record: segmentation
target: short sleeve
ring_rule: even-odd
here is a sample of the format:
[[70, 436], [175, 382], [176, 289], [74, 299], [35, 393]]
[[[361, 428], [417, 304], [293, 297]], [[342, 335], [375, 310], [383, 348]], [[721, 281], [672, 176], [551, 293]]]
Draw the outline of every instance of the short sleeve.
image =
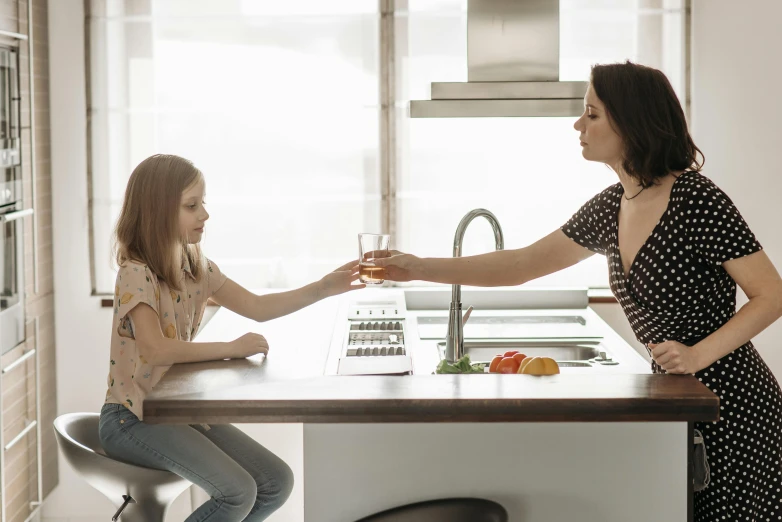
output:
[[612, 186], [598, 194], [584, 204], [561, 228], [565, 235], [577, 243], [593, 252], [605, 255], [607, 248], [604, 239], [606, 231], [615, 212], [614, 200], [616, 199], [615, 186]]
[[206, 268], [207, 266], [207, 275], [208, 297], [211, 297], [220, 289], [227, 279], [227, 276], [222, 273], [217, 265], [211, 260], [207, 259]]
[[145, 265], [130, 262], [126, 262], [118, 271], [115, 289], [115, 300], [114, 312], [118, 319], [118, 328], [127, 335], [132, 336], [128, 314], [140, 303], [149, 305], [159, 315], [159, 299], [160, 295], [159, 284], [156, 278]]
[[685, 196], [685, 222], [688, 226], [691, 244], [704, 263], [718, 266], [727, 261], [749, 255], [762, 250], [762, 247], [738, 210], [729, 197], [709, 179], [699, 175], [690, 185]]

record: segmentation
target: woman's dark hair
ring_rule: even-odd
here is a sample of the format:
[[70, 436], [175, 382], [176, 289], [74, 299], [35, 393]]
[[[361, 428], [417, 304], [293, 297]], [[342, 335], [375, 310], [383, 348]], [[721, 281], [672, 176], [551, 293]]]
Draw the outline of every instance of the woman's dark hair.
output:
[[700, 170], [705, 160], [704, 155], [694, 143], [689, 133], [683, 109], [667, 77], [659, 70], [627, 61], [623, 63], [594, 65], [591, 72], [591, 86], [607, 110], [609, 122], [624, 141], [623, 166], [625, 172], [633, 177], [644, 187], [649, 187], [673, 170]]

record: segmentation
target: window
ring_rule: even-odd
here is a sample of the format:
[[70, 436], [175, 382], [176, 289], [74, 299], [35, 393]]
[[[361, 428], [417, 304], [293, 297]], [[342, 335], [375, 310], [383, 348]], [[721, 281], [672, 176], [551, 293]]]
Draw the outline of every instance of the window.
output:
[[[89, 25], [92, 223], [94, 292], [111, 293], [115, 278], [109, 257], [111, 236], [130, 171], [144, 158], [159, 151], [189, 157], [206, 174], [209, 220], [203, 248], [233, 279], [250, 288], [304, 285], [357, 255], [356, 233], [380, 230], [390, 205], [382, 200], [380, 157], [387, 142], [381, 139], [381, 114], [392, 109], [396, 117], [396, 206], [394, 246], [420, 255], [449, 256], [457, 223], [468, 210], [482, 206], [496, 213], [504, 229], [507, 249], [524, 246], [559, 226], [587, 199], [616, 179], [606, 167], [584, 162], [571, 119], [538, 118], [414, 120], [407, 118], [407, 100], [428, 98], [431, 81], [466, 81], [466, 0], [396, 0], [394, 59], [397, 83], [395, 108], [381, 106], [380, 2], [369, 0], [236, 0], [91, 0]], [[593, 63], [631, 59], [664, 69], [684, 100], [685, 62], [684, 0], [561, 0], [561, 79], [585, 80]], [[598, 256], [538, 284], [607, 286], [605, 261]], [[489, 226], [480, 219], [472, 225], [465, 238], [465, 255], [493, 249]]]
[[93, 224], [96, 293], [112, 292], [115, 277], [109, 261], [111, 231], [119, 212], [127, 179], [137, 163], [155, 152], [175, 153], [192, 160], [204, 172], [207, 182], [207, 207], [212, 216], [205, 231], [204, 250], [234, 279], [251, 288], [297, 285], [310, 281], [356, 256], [358, 232], [379, 229], [377, 24], [376, 5], [365, 0], [322, 2], [311, 0], [266, 1], [172, 0], [134, 1], [94, 1], [90, 20]]

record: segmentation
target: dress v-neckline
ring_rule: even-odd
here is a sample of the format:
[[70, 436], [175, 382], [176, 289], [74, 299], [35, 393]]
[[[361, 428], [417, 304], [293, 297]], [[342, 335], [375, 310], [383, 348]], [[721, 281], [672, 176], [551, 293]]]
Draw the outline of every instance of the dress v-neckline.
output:
[[615, 247], [619, 263], [620, 271], [622, 276], [622, 280], [626, 282], [630, 280], [630, 277], [633, 273], [634, 268], [638, 261], [641, 253], [649, 243], [650, 239], [654, 236], [671, 210], [674, 192], [679, 179], [691, 172], [687, 170], [675, 178], [670, 190], [669, 197], [665, 210], [657, 222], [655, 226], [646, 239], [640, 246], [631, 262], [628, 270], [626, 273], [619, 244], [619, 216], [621, 209], [621, 199], [624, 193], [624, 188], [620, 185], [620, 189], [619, 193], [620, 203], [617, 207], [614, 223], [616, 230], [616, 242]]

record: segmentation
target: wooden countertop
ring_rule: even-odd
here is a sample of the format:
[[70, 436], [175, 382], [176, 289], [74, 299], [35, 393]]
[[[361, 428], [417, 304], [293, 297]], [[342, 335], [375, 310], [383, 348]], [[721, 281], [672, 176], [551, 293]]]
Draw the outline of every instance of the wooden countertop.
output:
[[498, 375], [364, 376], [360, 377], [330, 376], [243, 385], [202, 392], [180, 393], [209, 381], [252, 382], [258, 363], [253, 361], [228, 361], [212, 375], [205, 367], [177, 367], [175, 375], [167, 376], [169, 394], [157, 390], [144, 402], [144, 420], [148, 422], [183, 423], [251, 422], [354, 423], [411, 422], [608, 422], [717, 420], [719, 399], [700, 382], [688, 376], [642, 375], [563, 375], [548, 377]]
[[425, 375], [403, 376], [324, 376], [323, 372], [340, 299], [332, 298], [275, 321], [259, 324], [224, 310], [219, 311], [199, 336], [198, 341], [231, 340], [249, 331], [265, 334], [271, 346], [269, 357], [174, 365], [144, 402], [144, 421], [151, 423], [290, 423], [479, 422], [582, 422], [695, 421], [718, 420], [719, 399], [694, 377], [666, 375], [561, 375], [546, 377], [511, 375]]

